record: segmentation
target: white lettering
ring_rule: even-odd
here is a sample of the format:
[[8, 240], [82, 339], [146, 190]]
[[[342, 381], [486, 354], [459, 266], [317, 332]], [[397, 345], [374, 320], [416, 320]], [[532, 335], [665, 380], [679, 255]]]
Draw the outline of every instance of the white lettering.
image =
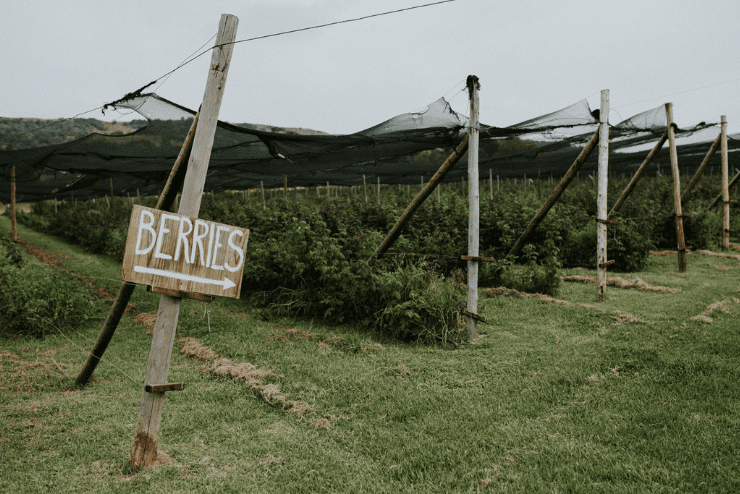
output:
[[238, 246], [234, 242], [234, 236], [239, 234], [240, 238], [244, 236], [243, 232], [237, 229], [233, 230], [228, 238], [228, 244], [239, 256], [239, 260], [236, 266], [232, 267], [226, 262], [224, 265], [227, 271], [234, 272], [238, 271], [242, 264], [244, 260], [244, 251]]
[[218, 257], [219, 248], [224, 246], [220, 243], [220, 239], [221, 232], [227, 232], [231, 230], [231, 227], [225, 226], [217, 226], [214, 241], [214, 246], [212, 262], [210, 267], [215, 270], [223, 270], [225, 267], [216, 264]]
[[211, 227], [209, 234], [208, 253], [207, 251], [206, 267], [210, 267], [213, 259], [212, 252], [214, 237], [214, 232], [215, 228]]
[[[153, 227], [152, 227], [155, 221], [154, 215], [150, 211], [142, 210], [141, 213], [136, 246], [135, 253], [137, 255], [147, 255], [152, 249], [154, 247], [157, 235]], [[142, 230], [147, 230], [151, 233], [152, 239], [150, 244], [147, 248], [143, 249], [140, 248], [142, 237]], [[145, 223], [144, 218], [146, 215], [149, 221]]]
[[[191, 234], [193, 230], [193, 225], [190, 219], [186, 217], [181, 217], [179, 227], [177, 244], [174, 256], [174, 260], [177, 261], [179, 260], [181, 250], [181, 246], [184, 245], [183, 256], [186, 263], [191, 263], [191, 258], [189, 254], [189, 249], [187, 236]], [[188, 228], [187, 232], [184, 231], [183, 227], [187, 222]]]
[[[200, 261], [201, 265], [207, 266], [204, 260], [204, 256], [205, 250], [203, 244], [203, 238], [208, 234], [209, 228], [207, 223], [197, 218], [195, 221], [193, 236], [193, 243], [191, 259], [192, 263], [195, 263], [196, 258], [195, 255], [200, 246]], [[203, 227], [205, 229], [201, 235], [198, 231], [199, 227]]]
[[170, 231], [166, 226], [166, 220], [178, 220], [179, 216], [163, 213], [160, 217], [159, 232], [156, 244], [156, 247], [154, 257], [161, 259], [172, 259], [172, 255], [165, 254], [161, 252], [164, 237], [166, 233], [169, 233]]

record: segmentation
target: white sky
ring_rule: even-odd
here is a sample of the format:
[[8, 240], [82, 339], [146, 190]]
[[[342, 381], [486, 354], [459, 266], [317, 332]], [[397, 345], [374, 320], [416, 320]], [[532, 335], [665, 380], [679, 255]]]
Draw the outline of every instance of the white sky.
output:
[[[740, 66], [736, 63], [740, 37], [740, 1], [734, 0], [699, 1], [695, 0], [459, 0], [449, 3], [331, 27], [235, 45], [220, 116], [222, 120], [314, 129], [332, 133], [353, 133], [402, 113], [418, 110], [447, 93], [455, 109], [467, 114], [467, 96], [459, 91], [468, 73], [480, 77], [481, 122], [505, 126], [559, 109], [585, 98], [598, 109], [600, 89], [610, 89], [612, 124], [672, 100], [676, 123], [683, 128], [702, 121], [715, 122], [727, 114], [730, 132], [740, 132]], [[67, 118], [117, 99], [173, 69], [214, 35], [223, 12], [240, 18], [237, 40], [419, 5], [433, 0], [346, 0], [138, 1], [2, 1], [0, 20], [0, 117]], [[203, 97], [210, 53], [174, 73], [156, 92], [179, 104], [197, 109]], [[113, 111], [103, 117], [99, 110], [82, 116], [108, 120], [123, 119]]]

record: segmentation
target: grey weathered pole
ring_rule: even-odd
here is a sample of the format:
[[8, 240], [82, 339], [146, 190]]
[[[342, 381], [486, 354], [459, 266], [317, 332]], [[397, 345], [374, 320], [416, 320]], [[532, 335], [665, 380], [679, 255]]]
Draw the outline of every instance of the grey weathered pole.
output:
[[727, 120], [724, 114], [721, 118], [721, 157], [722, 179], [722, 190], [723, 212], [722, 216], [723, 222], [722, 249], [725, 251], [729, 250], [730, 230], [730, 207], [729, 184], [728, 144], [727, 139]]
[[[86, 385], [94, 372], [113, 336], [130, 300], [136, 286], [132, 283], [122, 283], [108, 315], [90, 352], [75, 381], [76, 386], [81, 387]], [[174, 202], [184, 179], [186, 167], [182, 166], [189, 158], [199, 117], [199, 112], [195, 116], [178, 156], [157, 202], [155, 209], [170, 210]]]
[[598, 179], [597, 208], [597, 264], [596, 268], [597, 286], [597, 301], [603, 301], [605, 296], [607, 284], [607, 206], [609, 131], [608, 121], [609, 111], [609, 89], [601, 90], [601, 103], [599, 121]]
[[677, 236], [677, 240], [678, 262], [679, 272], [685, 272], [687, 268], [686, 249], [684, 233], [679, 170], [678, 165], [677, 153], [675, 139], [675, 131], [673, 121], [672, 103], [667, 103], [665, 106], [667, 122], [667, 129], [670, 152], [671, 170], [673, 184], [675, 220]]
[[527, 239], [541, 222], [566, 189], [570, 183], [577, 175], [578, 171], [597, 145], [599, 136], [598, 130], [593, 135], [555, 189], [552, 194], [546, 201], [530, 222], [522, 234], [509, 252], [506, 257], [512, 257], [517, 256]]
[[635, 174], [607, 216], [611, 216], [614, 212], [618, 210], [636, 186], [641, 176], [645, 170], [665, 143], [668, 137], [667, 130], [661, 137], [658, 142], [650, 152], [636, 172]]
[[[469, 215], [468, 234], [468, 256], [479, 257], [479, 219], [480, 215], [479, 202], [479, 176], [478, 161], [479, 139], [479, 93], [480, 85], [477, 77], [470, 75], [467, 80], [470, 102], [470, 109], [468, 163], [468, 183], [469, 187], [468, 194]], [[477, 316], [478, 306], [478, 285], [479, 261], [474, 259], [467, 260], [468, 277], [467, 311]], [[478, 337], [477, 322], [474, 317], [467, 316], [467, 328], [471, 342]]]
[[[239, 19], [231, 15], [222, 15], [209, 69], [208, 79], [201, 109], [200, 121], [196, 130], [179, 208], [179, 214], [193, 217], [198, 217], [206, 177], [219, 113]], [[160, 301], [146, 373], [145, 386], [166, 383], [177, 324], [181, 299], [162, 294]], [[151, 465], [156, 459], [164, 392], [150, 392], [145, 390], [141, 402], [134, 445], [130, 460], [134, 469]]]

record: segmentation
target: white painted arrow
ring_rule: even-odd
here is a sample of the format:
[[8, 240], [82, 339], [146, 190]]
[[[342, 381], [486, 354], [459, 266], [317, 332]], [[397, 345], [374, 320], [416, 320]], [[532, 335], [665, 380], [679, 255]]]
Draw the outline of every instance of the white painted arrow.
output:
[[177, 279], [207, 284], [222, 285], [224, 291], [237, 285], [226, 277], [222, 280], [211, 279], [190, 275], [158, 269], [139, 266], [134, 266], [134, 271], [141, 273], [150, 274]]

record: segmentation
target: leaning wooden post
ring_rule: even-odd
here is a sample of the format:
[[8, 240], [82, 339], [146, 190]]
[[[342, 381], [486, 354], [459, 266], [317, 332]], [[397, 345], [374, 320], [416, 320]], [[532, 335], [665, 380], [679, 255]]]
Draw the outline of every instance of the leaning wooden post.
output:
[[[235, 16], [222, 15], [212, 56], [206, 88], [202, 106], [201, 121], [197, 127], [184, 185], [179, 214], [194, 217], [198, 216], [212, 147], [235, 37], [238, 20]], [[179, 314], [180, 298], [162, 295], [160, 301], [144, 386], [166, 382]], [[145, 390], [142, 399], [136, 431], [135, 443], [131, 455], [131, 466], [135, 469], [151, 465], [157, 457], [157, 448], [164, 392], [150, 392]]]
[[[479, 139], [479, 93], [480, 85], [477, 77], [470, 75], [467, 80], [470, 102], [470, 118], [468, 160], [468, 181], [469, 187], [468, 196], [469, 202], [468, 249], [468, 255], [476, 259], [479, 255], [479, 219], [480, 215], [479, 202], [479, 176], [478, 161]], [[478, 296], [478, 285], [479, 261], [474, 259], [467, 260], [468, 277], [467, 311], [471, 315], [467, 315], [467, 327], [469, 335], [471, 341], [478, 338], [477, 326]]]
[[600, 131], [596, 131], [593, 135], [579, 155], [564, 176], [551, 195], [530, 222], [528, 226], [508, 253], [506, 257], [512, 257], [517, 256], [527, 239], [541, 222], [566, 189], [572, 180], [577, 177], [578, 171], [597, 145]]
[[[87, 384], [108, 346], [127, 307], [136, 286], [135, 284], [123, 282], [121, 286], [107, 317], [91, 350], [75, 381], [76, 386], [81, 387]], [[199, 112], [194, 119], [178, 156], [157, 202], [155, 209], [170, 210], [176, 198], [179, 189], [184, 179], [186, 167], [182, 166], [189, 158], [199, 117]]]
[[[740, 179], [740, 172], [738, 172], [729, 183], [728, 186], [728, 191], [733, 188]], [[720, 193], [712, 202], [708, 207], [707, 209], [711, 209], [715, 206], [721, 201], [722, 201], [722, 194], [720, 191]], [[730, 202], [733, 203], [732, 199]]]
[[673, 121], [672, 103], [667, 103], [665, 106], [666, 111], [668, 139], [670, 151], [671, 170], [673, 183], [674, 195], [675, 220], [677, 237], [678, 263], [679, 272], [685, 272], [687, 268], [686, 250], [684, 234], [680, 183], [675, 136], [675, 131]]
[[388, 250], [399, 236], [403, 228], [408, 222], [418, 208], [447, 174], [452, 167], [459, 161], [462, 156], [468, 149], [469, 133], [466, 133], [466, 135], [457, 147], [426, 185], [422, 191], [414, 198], [401, 215], [397, 222], [380, 245], [367, 261], [370, 262]]
[[609, 90], [601, 90], [601, 103], [599, 121], [598, 181], [597, 206], [597, 264], [596, 268], [597, 288], [597, 301], [603, 301], [605, 296], [607, 284], [607, 207], [608, 171], [609, 128], [608, 124], [609, 106]]
[[725, 251], [729, 250], [730, 232], [730, 207], [729, 184], [728, 146], [727, 137], [727, 120], [724, 114], [721, 118], [721, 157], [722, 177], [723, 225], [722, 248]]
[[11, 205], [11, 233], [12, 241], [16, 242], [18, 238], [17, 234], [16, 213], [16, 168], [14, 164], [11, 169], [11, 181], [10, 185]]
[[658, 142], [650, 152], [641, 165], [619, 198], [610, 211], [608, 216], [610, 216], [621, 207], [621, 206], [634, 189], [645, 170], [663, 146], [668, 138], [667, 131], [662, 134], [662, 135]]
[[722, 136], [721, 132], [714, 141], [704, 159], [697, 170], [694, 176], [684, 191], [681, 198], [685, 200], [686, 197], [692, 190], [698, 182], [702, 175], [706, 167], [718, 148], [720, 147], [720, 143]]

